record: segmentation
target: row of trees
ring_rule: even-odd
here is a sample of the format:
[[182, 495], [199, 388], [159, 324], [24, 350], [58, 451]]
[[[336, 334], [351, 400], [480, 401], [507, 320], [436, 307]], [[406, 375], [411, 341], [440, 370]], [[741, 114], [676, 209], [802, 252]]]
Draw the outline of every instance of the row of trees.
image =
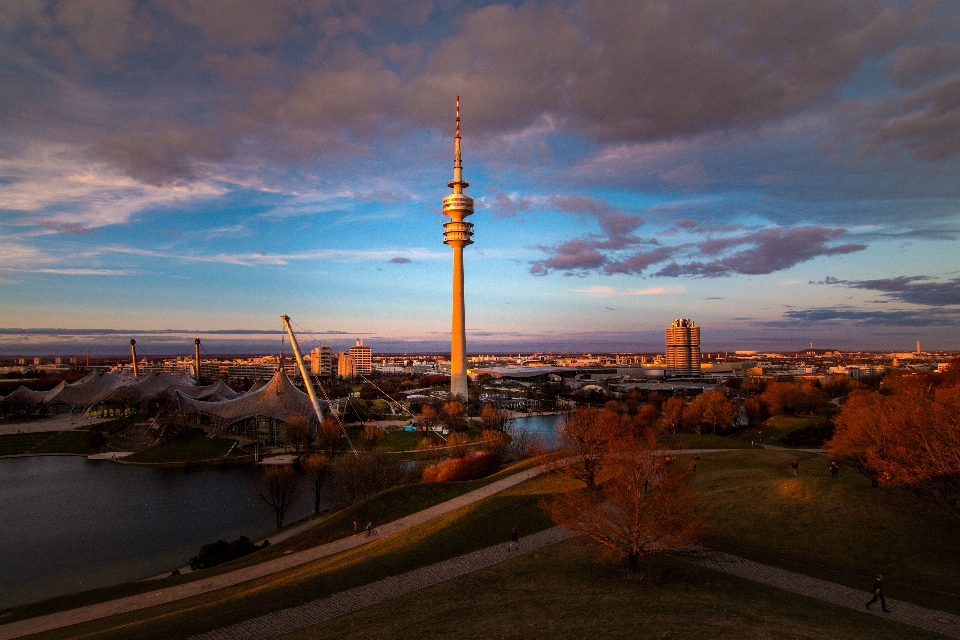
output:
[[852, 393], [834, 420], [836, 427], [835, 435], [827, 444], [831, 456], [858, 469], [877, 486], [885, 485], [902, 487], [931, 499], [960, 519], [960, 360], [953, 362], [949, 374], [891, 375], [886, 378], [880, 392], [857, 390]]

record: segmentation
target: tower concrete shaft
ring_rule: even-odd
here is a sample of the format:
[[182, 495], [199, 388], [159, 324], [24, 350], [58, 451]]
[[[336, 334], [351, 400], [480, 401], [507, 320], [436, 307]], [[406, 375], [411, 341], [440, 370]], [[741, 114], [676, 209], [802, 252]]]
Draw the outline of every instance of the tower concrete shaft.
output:
[[467, 400], [468, 394], [466, 355], [464, 285], [463, 248], [472, 243], [473, 224], [465, 221], [466, 217], [473, 214], [474, 208], [473, 199], [463, 193], [463, 189], [470, 185], [462, 179], [459, 97], [456, 98], [456, 119], [454, 177], [448, 184], [454, 191], [443, 199], [443, 213], [452, 219], [444, 224], [444, 243], [452, 247], [453, 255], [451, 370], [451, 396]]

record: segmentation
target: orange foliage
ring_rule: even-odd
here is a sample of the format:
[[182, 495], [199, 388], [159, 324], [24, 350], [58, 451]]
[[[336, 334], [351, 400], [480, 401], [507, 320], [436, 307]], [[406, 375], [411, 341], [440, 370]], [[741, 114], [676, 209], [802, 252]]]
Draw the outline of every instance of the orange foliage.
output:
[[482, 478], [496, 471], [500, 463], [500, 457], [493, 451], [472, 452], [460, 458], [452, 458], [427, 466], [423, 473], [423, 482], [445, 482], [471, 480]]
[[934, 499], [960, 517], [960, 385], [934, 387], [926, 378], [900, 376], [893, 384], [884, 386], [894, 391], [888, 395], [859, 391], [853, 391], [835, 419], [836, 433], [827, 446], [832, 456], [856, 467], [876, 484], [888, 484], [910, 489]]
[[603, 484], [599, 493], [587, 490], [573, 491], [558, 495], [550, 505], [550, 513], [556, 523], [568, 529], [581, 532], [603, 545], [608, 551], [625, 558], [636, 566], [642, 557], [652, 554], [675, 551], [696, 542], [700, 529], [700, 521], [695, 515], [693, 497], [687, 482], [687, 472], [678, 464], [666, 465], [651, 446], [632, 440], [620, 440], [610, 443], [610, 449], [617, 452], [609, 463], [613, 477]]

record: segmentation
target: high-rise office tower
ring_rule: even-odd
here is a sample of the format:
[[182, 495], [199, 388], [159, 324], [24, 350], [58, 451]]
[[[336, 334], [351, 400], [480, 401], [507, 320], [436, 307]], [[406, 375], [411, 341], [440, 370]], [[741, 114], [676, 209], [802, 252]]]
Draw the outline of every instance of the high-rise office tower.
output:
[[349, 355], [353, 358], [355, 365], [355, 370], [356, 374], [360, 374], [367, 375], [372, 373], [372, 350], [368, 347], [364, 345], [362, 339], [357, 339], [355, 345], [349, 349]]
[[676, 319], [666, 330], [666, 360], [667, 368], [673, 376], [697, 376], [701, 375], [700, 364], [701, 359], [700, 344], [700, 330], [691, 319]]
[[469, 184], [462, 179], [459, 97], [456, 98], [456, 128], [454, 150], [454, 178], [448, 185], [454, 191], [443, 199], [443, 213], [452, 219], [444, 224], [444, 243], [452, 247], [453, 255], [452, 335], [451, 350], [451, 396], [466, 400], [468, 396], [466, 365], [463, 248], [472, 243], [473, 224], [464, 220], [474, 212], [473, 199], [462, 192]]

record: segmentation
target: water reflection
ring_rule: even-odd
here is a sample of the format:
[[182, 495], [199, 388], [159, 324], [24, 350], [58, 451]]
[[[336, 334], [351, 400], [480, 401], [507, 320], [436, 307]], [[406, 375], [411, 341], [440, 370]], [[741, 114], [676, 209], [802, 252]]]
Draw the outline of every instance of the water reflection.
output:
[[[253, 538], [271, 532], [275, 521], [271, 510], [257, 497], [254, 487], [259, 471], [253, 467], [205, 468], [188, 472], [177, 469], [150, 469], [91, 461], [78, 457], [49, 456], [0, 459], [0, 531], [4, 533], [0, 549], [0, 608], [58, 595], [138, 579], [189, 561], [201, 545], [220, 539], [231, 540], [243, 535]], [[312, 497], [307, 490], [285, 518], [289, 523], [312, 512]]]

